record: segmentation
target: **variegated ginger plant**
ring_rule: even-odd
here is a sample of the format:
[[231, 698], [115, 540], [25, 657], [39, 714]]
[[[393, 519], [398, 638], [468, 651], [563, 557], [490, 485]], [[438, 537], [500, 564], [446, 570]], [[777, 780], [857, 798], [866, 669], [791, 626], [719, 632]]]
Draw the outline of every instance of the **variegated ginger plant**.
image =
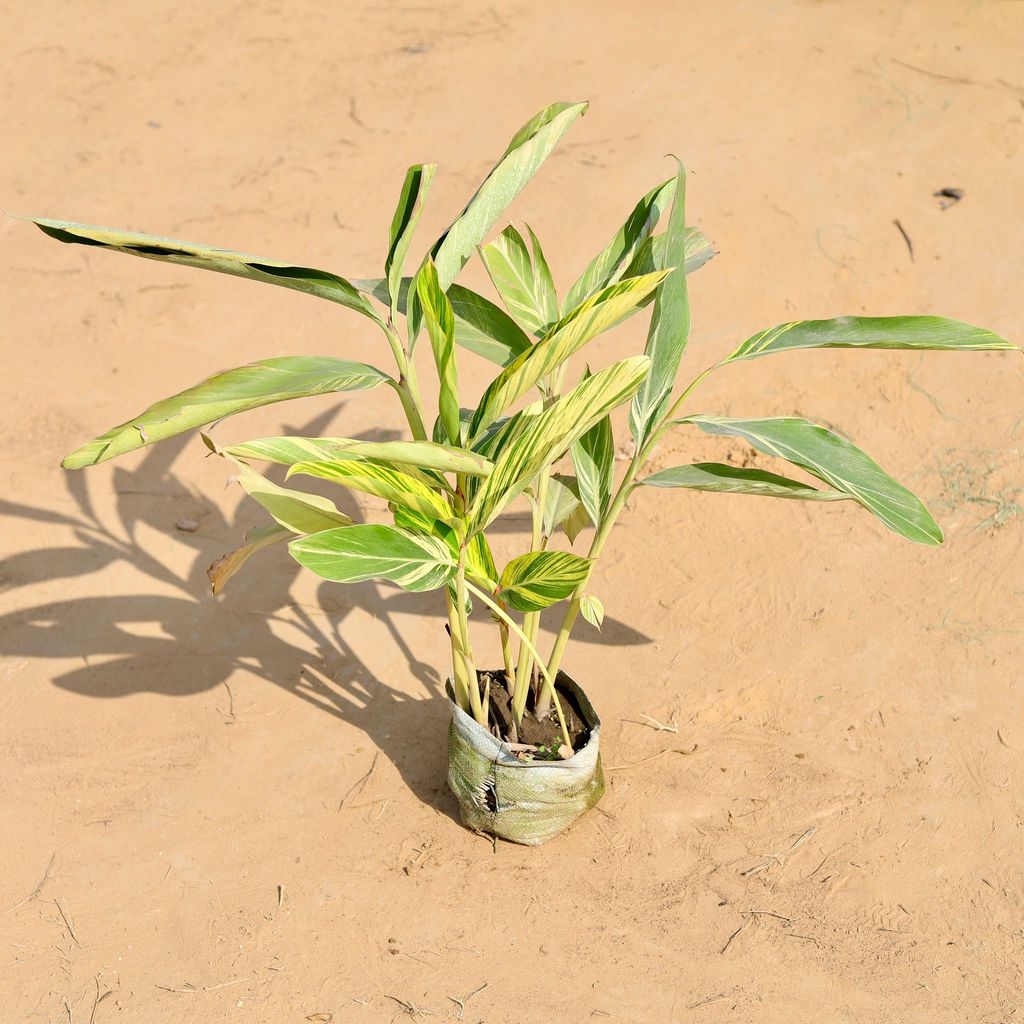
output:
[[[918, 543], [939, 544], [943, 534], [922, 503], [854, 445], [826, 428], [799, 418], [746, 419], [684, 413], [693, 388], [711, 372], [736, 362], [803, 347], [977, 350], [1015, 348], [991, 332], [939, 317], [843, 318], [782, 324], [747, 340], [676, 394], [675, 382], [691, 327], [686, 276], [712, 257], [703, 234], [686, 224], [684, 169], [643, 197], [618, 231], [559, 300], [540, 242], [509, 227], [484, 244], [502, 213], [585, 109], [584, 103], [554, 103], [522, 126], [460, 215], [431, 247], [411, 277], [403, 276], [411, 242], [435, 169], [430, 163], [409, 168], [392, 223], [382, 279], [364, 280], [164, 238], [45, 219], [33, 222], [56, 239], [239, 276], [294, 289], [340, 304], [372, 321], [392, 351], [395, 372], [331, 356], [278, 357], [217, 374], [80, 446], [63, 461], [70, 470], [92, 465], [255, 407], [306, 396], [391, 387], [408, 419], [411, 440], [383, 442], [311, 437], [270, 437], [220, 447], [204, 435], [210, 449], [237, 463], [239, 484], [273, 519], [210, 569], [215, 592], [259, 549], [285, 540], [294, 559], [325, 579], [347, 583], [383, 579], [411, 591], [441, 590], [446, 600], [455, 700], [488, 728], [488, 694], [475, 660], [468, 613], [474, 598], [489, 609], [498, 627], [515, 723], [521, 723], [530, 697], [539, 718], [554, 709], [569, 740], [553, 684], [579, 613], [599, 628], [604, 612], [587, 582], [629, 495], [639, 486], [685, 488], [814, 501], [855, 500], [895, 532]], [[824, 487], [763, 471], [716, 463], [684, 465], [642, 477], [643, 467], [665, 432], [683, 426], [737, 438], [806, 472]], [[261, 461], [287, 466], [288, 476], [313, 476], [387, 501], [393, 523], [356, 525], [327, 498], [273, 483], [250, 466]], [[652, 311], [645, 350], [566, 383], [571, 358], [598, 336], [649, 305]], [[497, 569], [487, 539], [487, 529], [519, 499], [532, 509], [531, 549]], [[459, 347], [501, 367], [474, 407], [461, 406], [457, 352]], [[431, 347], [437, 380], [437, 418], [429, 432], [413, 354], [424, 338]], [[610, 412], [628, 401], [634, 455], [617, 475]], [[457, 282], [455, 277], [477, 251], [506, 310]], [[567, 601], [553, 650], [546, 658], [538, 650], [540, 612]], [[551, 547], [559, 529], [573, 541], [588, 525], [594, 528], [586, 556]], [[554, 471], [567, 454], [573, 471]]]

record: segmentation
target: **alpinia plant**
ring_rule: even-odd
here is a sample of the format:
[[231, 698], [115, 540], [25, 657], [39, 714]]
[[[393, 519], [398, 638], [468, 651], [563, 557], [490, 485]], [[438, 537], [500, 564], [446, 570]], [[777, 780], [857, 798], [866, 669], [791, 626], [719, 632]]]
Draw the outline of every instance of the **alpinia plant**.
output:
[[[163, 238], [45, 219], [34, 222], [51, 237], [272, 283], [333, 301], [367, 318], [380, 330], [397, 366], [394, 372], [332, 356], [278, 357], [217, 374], [82, 445], [63, 460], [67, 469], [86, 467], [257, 406], [312, 395], [390, 387], [404, 409], [412, 439], [386, 442], [314, 437], [270, 437], [222, 446], [205, 437], [210, 450], [236, 463], [240, 485], [273, 519], [210, 569], [215, 592], [260, 549], [284, 540], [293, 558], [323, 578], [341, 583], [383, 579], [410, 591], [438, 590], [445, 603], [451, 652], [452, 780], [468, 823], [525, 842], [542, 842], [597, 799], [602, 788], [596, 750], [597, 719], [581, 691], [559, 672], [578, 615], [600, 628], [604, 608], [587, 584], [629, 495], [639, 486], [727, 492], [811, 501], [855, 501], [899, 535], [921, 544], [940, 544], [942, 532], [923, 504], [850, 441], [801, 418], [738, 418], [692, 413], [685, 406], [694, 388], [709, 374], [734, 363], [795, 349], [836, 348], [983, 350], [1015, 347], [988, 331], [939, 317], [853, 317], [785, 323], [752, 336], [677, 392], [675, 380], [691, 329], [687, 276], [714, 255], [706, 237], [686, 224], [684, 169], [649, 192], [560, 300], [539, 240], [510, 226], [484, 244], [502, 213], [587, 105], [556, 102], [522, 126], [474, 196], [409, 276], [404, 276], [412, 238], [436, 168], [429, 163], [408, 169], [394, 217], [381, 279], [364, 280]], [[721, 463], [694, 463], [643, 476], [644, 466], [666, 432], [682, 428], [735, 437], [806, 472], [816, 483]], [[356, 525], [327, 498], [275, 484], [251, 467], [254, 462], [286, 465], [288, 477], [316, 477], [387, 501], [393, 523]], [[570, 360], [594, 338], [649, 306], [651, 315], [645, 351], [594, 370], [570, 371]], [[533, 515], [530, 547], [499, 570], [486, 536], [497, 518], [524, 502]], [[474, 602], [485, 607], [499, 632], [504, 667], [482, 672], [475, 658], [469, 615]], [[499, 371], [474, 406], [463, 408], [459, 384], [459, 348], [497, 364]], [[434, 356], [437, 417], [429, 428], [413, 353], [425, 341]], [[478, 252], [505, 309], [455, 281], [463, 266]], [[633, 456], [618, 474], [610, 411], [628, 402]], [[540, 651], [540, 612], [562, 601], [566, 604], [552, 650]], [[560, 530], [573, 542], [586, 527], [593, 527], [586, 555], [554, 547]], [[582, 775], [530, 774], [529, 770], [585, 760]]]

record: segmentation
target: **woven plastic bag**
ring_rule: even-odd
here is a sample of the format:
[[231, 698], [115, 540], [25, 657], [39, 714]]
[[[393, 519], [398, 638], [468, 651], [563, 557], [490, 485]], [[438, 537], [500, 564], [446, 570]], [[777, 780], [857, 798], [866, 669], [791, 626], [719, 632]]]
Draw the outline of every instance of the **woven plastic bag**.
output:
[[572, 823], [598, 802], [605, 788], [599, 753], [600, 721], [585, 693], [568, 677], [560, 673], [557, 686], [572, 693], [580, 713], [590, 732], [586, 745], [567, 760], [526, 762], [518, 760], [503, 744], [455, 703], [450, 680], [447, 687], [452, 716], [449, 732], [449, 785], [458, 800], [462, 821], [467, 827], [525, 845], [540, 845], [567, 829]]

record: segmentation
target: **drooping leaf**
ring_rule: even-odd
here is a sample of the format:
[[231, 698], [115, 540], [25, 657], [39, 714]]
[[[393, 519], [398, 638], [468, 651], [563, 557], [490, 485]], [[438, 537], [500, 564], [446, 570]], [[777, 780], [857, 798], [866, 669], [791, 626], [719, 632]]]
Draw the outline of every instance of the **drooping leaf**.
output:
[[588, 576], [591, 560], [567, 552], [557, 551], [534, 551], [515, 558], [505, 567], [500, 579], [500, 595], [508, 605], [520, 611], [529, 612], [539, 611], [569, 596]]
[[591, 262], [569, 290], [564, 301], [564, 310], [571, 310], [596, 291], [616, 281], [624, 270], [637, 256], [645, 241], [649, 238], [663, 213], [669, 206], [675, 193], [676, 181], [673, 177], [650, 191], [638, 202], [623, 225], [605, 247]]
[[321, 577], [335, 582], [354, 583], [373, 579], [388, 580], [409, 591], [420, 592], [436, 589], [445, 585], [455, 576], [456, 564], [447, 545], [441, 540], [392, 526], [370, 524], [338, 528], [294, 540], [289, 545], [289, 551], [295, 560]]
[[417, 276], [417, 291], [433, 353], [439, 381], [439, 415], [446, 432], [448, 441], [455, 445], [460, 444], [460, 411], [458, 395], [458, 375], [455, 357], [454, 332], [454, 314], [450, 302], [441, 288], [433, 262], [428, 259]]
[[297, 534], [310, 534], [352, 523], [351, 518], [342, 512], [327, 498], [283, 487], [267, 479], [243, 463], [238, 463], [238, 480], [244, 491], [271, 514], [277, 523]]
[[821, 501], [854, 500], [852, 495], [836, 490], [819, 490], [801, 482], [762, 470], [736, 467], [727, 464], [711, 463], [699, 463], [666, 469], [638, 481], [638, 485], [666, 488], [683, 488], [713, 492], [724, 492], [792, 499]]
[[585, 620], [592, 624], [599, 630], [601, 629], [605, 613], [603, 603], [596, 597], [587, 593], [583, 597], [580, 603], [580, 610]]
[[942, 543], [942, 532], [921, 501], [912, 493], [887, 474], [865, 453], [848, 441], [823, 427], [801, 418], [740, 419], [706, 416], [689, 416], [679, 422], [694, 424], [707, 433], [742, 438], [763, 453], [781, 458], [801, 468], [851, 497], [879, 518], [888, 528], [912, 541], [924, 544]]
[[649, 366], [646, 355], [619, 361], [584, 380], [573, 390], [524, 422], [522, 429], [495, 460], [495, 470], [482, 483], [473, 502], [469, 524], [471, 533], [484, 529], [505, 506], [523, 490], [540, 470], [551, 463], [595, 423], [611, 410], [635, 394]]
[[471, 424], [470, 435], [474, 439], [506, 409], [599, 334], [609, 329], [634, 312], [645, 297], [653, 292], [665, 276], [662, 271], [642, 277], [624, 280], [602, 289], [556, 323], [545, 337], [503, 369], [485, 391]]
[[394, 383], [388, 375], [368, 365], [329, 357], [281, 357], [251, 364], [217, 374], [191, 388], [156, 403], [134, 418], [77, 448], [65, 458], [62, 465], [69, 470], [104, 462], [116, 456], [247, 410], [286, 400], [323, 394], [373, 388], [384, 382]]
[[385, 263], [385, 272], [388, 291], [388, 303], [392, 312], [392, 317], [396, 319], [401, 290], [402, 272], [415, 228], [420, 218], [425, 200], [436, 169], [436, 164], [418, 164], [408, 168], [390, 229], [389, 248]]
[[[455, 316], [455, 343], [501, 367], [532, 346], [531, 338], [498, 306], [485, 297], [459, 284], [449, 286], [447, 294]], [[389, 301], [388, 285], [385, 279], [354, 279], [353, 284], [361, 290], [385, 303]], [[412, 278], [402, 278], [398, 311], [405, 314], [407, 294]]]
[[405, 441], [373, 442], [339, 438], [310, 438], [286, 436], [257, 439], [224, 448], [225, 453], [238, 458], [251, 458], [291, 466], [297, 463], [370, 458], [400, 465], [438, 472], [449, 472], [481, 476], [488, 476], [493, 471], [493, 463], [485, 457], [474, 452], [429, 441]]
[[448, 523], [454, 521], [454, 511], [446, 499], [419, 479], [378, 460], [370, 459], [354, 459], [341, 461], [297, 463], [290, 468], [288, 476], [302, 474], [329, 480], [351, 489], [381, 497], [386, 500]]
[[577, 478], [580, 498], [590, 520], [596, 525], [601, 525], [610, 504], [614, 481], [614, 442], [610, 417], [605, 416], [587, 431], [571, 448], [571, 455]]
[[361, 313], [380, 325], [380, 319], [373, 307], [351, 282], [333, 273], [312, 268], [298, 266], [245, 253], [210, 247], [165, 237], [46, 218], [23, 218], [30, 220], [49, 236], [63, 242], [93, 246], [169, 263], [213, 271], [281, 286], [335, 302]]
[[1012, 350], [1018, 347], [993, 333], [956, 320], [932, 316], [874, 317], [848, 316], [825, 320], [799, 321], [779, 325], [761, 332], [743, 342], [723, 363], [730, 363], [788, 350], [816, 348], [846, 348], [973, 351], [984, 350]]
[[252, 529], [245, 534], [244, 544], [222, 556], [211, 564], [207, 571], [213, 594], [220, 593], [230, 578], [237, 574], [252, 555], [264, 548], [294, 537], [293, 531], [277, 524], [271, 524]]
[[[524, 240], [516, 228], [510, 225], [491, 243], [480, 248], [480, 256], [493, 284], [513, 319], [535, 334], [543, 334], [559, 316], [550, 273], [541, 253], [542, 266], [536, 267]], [[534, 253], [540, 252], [539, 245], [534, 239]]]
[[685, 265], [686, 248], [685, 223], [685, 169], [679, 161], [673, 203], [665, 236], [665, 266], [673, 272], [656, 293], [645, 352], [651, 359], [651, 370], [630, 411], [630, 430], [638, 445], [642, 445], [667, 406], [681, 358], [687, 342], [690, 328], [690, 315]]
[[587, 110], [587, 103], [559, 103], [549, 105], [535, 115], [516, 133], [497, 164], [490, 172], [462, 212], [437, 241], [431, 251], [442, 289], [446, 290], [509, 204], [519, 193], [571, 126]]

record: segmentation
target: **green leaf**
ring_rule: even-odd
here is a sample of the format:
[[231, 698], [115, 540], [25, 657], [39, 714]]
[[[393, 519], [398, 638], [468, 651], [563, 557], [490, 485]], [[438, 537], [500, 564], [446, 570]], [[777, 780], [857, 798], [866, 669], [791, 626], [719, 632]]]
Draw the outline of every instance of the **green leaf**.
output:
[[94, 246], [155, 260], [217, 272], [277, 285], [335, 302], [361, 313], [380, 325], [380, 319], [373, 307], [351, 282], [330, 272], [285, 263], [249, 254], [204, 246], [165, 237], [45, 218], [20, 218], [30, 220], [49, 236], [63, 242]]
[[503, 449], [496, 459], [494, 471], [480, 486], [472, 506], [470, 521], [470, 533], [484, 529], [505, 506], [523, 490], [542, 468], [551, 463], [609, 411], [635, 394], [650, 366], [646, 355], [620, 361], [583, 380], [575, 389], [523, 422], [522, 430]]
[[610, 417], [605, 416], [586, 432], [571, 448], [571, 454], [578, 481], [580, 499], [592, 522], [599, 526], [602, 522], [610, 504], [614, 481], [614, 443]]
[[417, 277], [417, 291], [433, 352], [439, 380], [439, 414], [449, 441], [456, 445], [460, 444], [460, 410], [458, 396], [458, 375], [455, 357], [454, 334], [454, 313], [445, 293], [441, 289], [434, 264], [428, 258]]
[[675, 195], [666, 233], [664, 262], [666, 269], [673, 268], [672, 274], [656, 293], [645, 353], [651, 358], [651, 373], [636, 398], [630, 412], [630, 430], [639, 447], [646, 441], [655, 423], [664, 412], [672, 390], [680, 361], [687, 342], [690, 326], [690, 315], [686, 275], [684, 267], [686, 254], [685, 213], [686, 171], [678, 161]]
[[243, 463], [238, 463], [238, 480], [243, 489], [271, 515], [277, 523], [297, 534], [310, 534], [352, 523], [351, 518], [343, 513], [327, 498], [282, 487], [267, 479]]
[[748, 339], [724, 360], [723, 364], [794, 349], [825, 348], [847, 348], [974, 351], [983, 350], [1012, 350], [1018, 347], [993, 333], [956, 320], [933, 316], [877, 317], [857, 317], [847, 316], [825, 320], [799, 321], [783, 324], [761, 332]]
[[709, 434], [741, 437], [763, 453], [781, 458], [803, 469], [851, 497], [879, 518], [888, 528], [912, 541], [925, 544], [942, 543], [942, 532], [919, 498], [893, 479], [862, 451], [848, 441], [823, 427], [801, 418], [742, 419], [705, 416], [689, 416], [678, 422], [692, 423]]
[[822, 501], [853, 500], [852, 495], [834, 490], [820, 490], [803, 483], [769, 472], [716, 463], [700, 463], [669, 468], [638, 481], [638, 485], [665, 488], [683, 488], [714, 492], [724, 492], [792, 499]]
[[246, 533], [244, 544], [222, 556], [210, 565], [207, 571], [213, 594], [220, 593], [228, 581], [241, 569], [251, 556], [264, 548], [288, 539], [294, 536], [291, 530], [276, 524], [254, 528]]
[[385, 263], [385, 270], [388, 292], [388, 301], [394, 319], [397, 315], [402, 281], [402, 272], [415, 228], [420, 218], [425, 200], [436, 169], [436, 164], [418, 164], [410, 167], [406, 174], [399, 200], [390, 229], [389, 248]]
[[[646, 239], [638, 249], [632, 261], [620, 276], [625, 277], [636, 276], [665, 268], [667, 242], [668, 232], [663, 232]], [[685, 272], [689, 275], [699, 269], [716, 255], [716, 251], [708, 238], [696, 227], [687, 227], [685, 231]]]
[[[455, 340], [456, 344], [500, 366], [504, 366], [518, 355], [532, 346], [532, 340], [502, 309], [485, 297], [459, 284], [452, 284], [447, 292], [455, 317]], [[361, 290], [385, 303], [389, 301], [388, 284], [385, 279], [354, 279], [352, 283]], [[411, 278], [402, 278], [398, 309], [400, 313], [405, 314], [408, 289], [411, 285]]]
[[155, 403], [139, 415], [74, 450], [63, 461], [64, 468], [75, 469], [104, 462], [114, 457], [247, 410], [286, 400], [329, 393], [362, 390], [375, 387], [384, 382], [395, 383], [385, 373], [365, 364], [326, 357], [282, 357], [258, 362], [217, 374], [183, 392]]
[[294, 465], [301, 462], [316, 462], [368, 458], [438, 472], [450, 472], [487, 477], [493, 470], [493, 463], [483, 456], [470, 451], [428, 441], [371, 442], [346, 439], [288, 437], [268, 437], [230, 446], [223, 450], [236, 458], [251, 458], [286, 465]]
[[442, 289], [446, 290], [512, 200], [516, 197], [571, 126], [587, 109], [587, 103], [559, 103], [550, 105], [539, 112], [516, 133], [502, 156], [462, 212], [437, 241], [431, 251], [437, 270]]
[[287, 476], [299, 474], [308, 475], [332, 481], [353, 490], [374, 495], [447, 523], [454, 522], [454, 511], [446, 499], [418, 478], [400, 471], [382, 462], [370, 459], [355, 459], [335, 462], [306, 462], [293, 465]]
[[578, 492], [578, 485], [575, 478], [559, 477], [551, 477], [548, 481], [545, 502], [542, 512], [542, 532], [544, 537], [550, 538], [560, 528], [568, 523], [582, 505]]
[[665, 276], [662, 271], [642, 277], [624, 280], [602, 289], [556, 323], [546, 336], [504, 368], [488, 387], [479, 404], [470, 427], [470, 437], [475, 438], [513, 403], [560, 366], [588, 342], [635, 312], [645, 297], [653, 292]]
[[508, 605], [520, 611], [529, 612], [539, 611], [569, 596], [589, 576], [590, 560], [567, 552], [555, 551], [540, 551], [523, 554], [509, 562], [501, 576], [499, 593]]
[[[481, 259], [495, 287], [512, 317], [534, 334], [543, 334], [558, 317], [557, 302], [549, 269], [540, 254], [541, 266], [535, 266], [525, 242], [519, 232], [512, 226], [508, 226], [493, 243], [483, 246], [480, 250]], [[539, 244], [534, 237], [533, 252], [540, 253]]]
[[580, 610], [585, 620], [593, 625], [600, 630], [602, 626], [605, 613], [603, 603], [595, 596], [588, 594], [582, 598], [580, 605]]
[[544, 324], [545, 329], [559, 318], [559, 308], [557, 295], [552, 274], [539, 240], [531, 227], [527, 223], [526, 228], [530, 238], [539, 302], [539, 308]]
[[354, 583], [369, 580], [388, 580], [409, 591], [420, 592], [437, 589], [445, 585], [454, 577], [457, 566], [446, 544], [432, 537], [385, 525], [355, 525], [326, 531], [292, 541], [288, 549], [295, 560], [321, 577], [335, 582]]
[[650, 191], [638, 202], [625, 222], [608, 244], [591, 262], [567, 293], [563, 304], [566, 310], [574, 308], [597, 290], [617, 281], [623, 271], [638, 255], [674, 196], [677, 180], [673, 177]]

